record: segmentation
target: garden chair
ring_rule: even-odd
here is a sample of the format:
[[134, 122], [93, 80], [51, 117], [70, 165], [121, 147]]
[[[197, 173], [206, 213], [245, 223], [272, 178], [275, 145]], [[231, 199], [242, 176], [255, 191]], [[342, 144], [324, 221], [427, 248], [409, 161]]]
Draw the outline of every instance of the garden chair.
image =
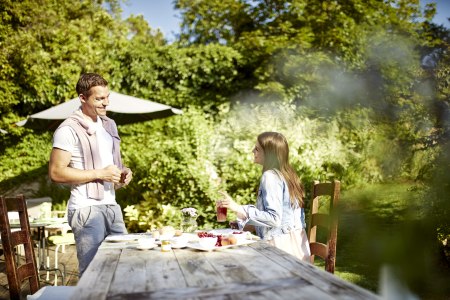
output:
[[[74, 235], [70, 226], [68, 223], [67, 218], [68, 211], [66, 206], [66, 210], [52, 211], [52, 217], [58, 219], [62, 220], [62, 222], [57, 224], [51, 225], [46, 227], [49, 242], [56, 246], [55, 250], [54, 259], [54, 268], [59, 268], [58, 255], [60, 249], [62, 254], [65, 253], [65, 247], [71, 245], [75, 245], [75, 240]], [[64, 281], [66, 274], [66, 269], [65, 265], [61, 263], [63, 267], [62, 276], [62, 281], [64, 286]], [[54, 285], [57, 285], [57, 274], [55, 271], [55, 276]], [[49, 259], [47, 256], [47, 267], [50, 268], [49, 263]], [[49, 272], [47, 272], [47, 280], [49, 280]]]
[[[337, 226], [338, 228], [337, 206], [340, 194], [340, 181], [336, 180], [332, 182], [319, 183], [318, 181], [314, 181], [312, 195], [312, 199], [310, 205], [310, 212], [308, 232], [308, 240], [310, 245], [311, 255], [311, 263], [314, 264], [314, 260], [316, 255], [322, 258], [325, 262], [325, 269], [327, 272], [334, 273], [336, 258]], [[323, 212], [323, 209], [319, 211], [319, 201], [322, 196], [329, 196], [329, 207], [327, 212]], [[326, 241], [320, 242], [317, 237], [319, 232], [319, 236], [326, 236]]]
[[[6, 197], [0, 196], [0, 219], [1, 239], [4, 253], [10, 297], [12, 300], [21, 299], [22, 285], [24, 281], [28, 280], [30, 291], [32, 295], [28, 295], [26, 299], [69, 299], [74, 290], [74, 287], [51, 287], [47, 286], [40, 288], [39, 278], [33, 244], [31, 237], [29, 222], [25, 198], [22, 194], [15, 197]], [[17, 211], [19, 215], [21, 229], [12, 233], [8, 217], [8, 211]], [[14, 250], [18, 245], [23, 245], [24, 251], [24, 263], [17, 262], [15, 259]]]
[[[61, 249], [61, 253], [65, 253], [65, 246], [71, 245], [75, 245], [75, 241], [74, 234], [71, 232], [64, 232], [60, 235], [54, 235], [49, 237], [48, 239], [52, 244], [56, 246], [54, 256], [54, 267], [55, 269], [59, 269], [59, 264], [63, 265], [63, 271], [61, 272], [62, 278], [62, 283], [64, 286], [65, 282], [66, 270], [66, 266], [62, 263], [59, 263], [58, 258], [58, 254], [60, 249]], [[57, 283], [57, 272], [55, 272], [54, 284], [56, 287]], [[49, 280], [49, 271], [47, 271], [47, 280]], [[48, 257], [47, 260], [47, 267], [51, 267], [49, 265]]]

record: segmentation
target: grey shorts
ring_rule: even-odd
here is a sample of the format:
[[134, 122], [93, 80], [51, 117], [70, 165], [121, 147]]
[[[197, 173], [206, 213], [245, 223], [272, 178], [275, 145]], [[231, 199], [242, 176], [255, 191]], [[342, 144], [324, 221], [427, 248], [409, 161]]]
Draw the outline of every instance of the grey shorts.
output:
[[117, 205], [96, 205], [68, 211], [68, 222], [71, 227], [75, 237], [77, 252], [77, 256], [79, 264], [79, 276], [81, 276], [92, 260], [105, 237], [111, 234], [122, 234], [127, 232], [123, 219], [122, 212], [120, 206], [116, 204]]

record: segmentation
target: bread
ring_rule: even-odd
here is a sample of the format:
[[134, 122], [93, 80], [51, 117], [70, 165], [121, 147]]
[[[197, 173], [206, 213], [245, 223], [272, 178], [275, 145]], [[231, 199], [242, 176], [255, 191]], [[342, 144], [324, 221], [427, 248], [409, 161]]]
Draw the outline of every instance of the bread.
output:
[[221, 246], [226, 246], [231, 245], [230, 240], [226, 237], [224, 238], [222, 238], [221, 241]]
[[235, 245], [237, 244], [237, 240], [235, 236], [231, 234], [229, 235], [227, 236], [229, 237], [227, 237], [231, 245]]

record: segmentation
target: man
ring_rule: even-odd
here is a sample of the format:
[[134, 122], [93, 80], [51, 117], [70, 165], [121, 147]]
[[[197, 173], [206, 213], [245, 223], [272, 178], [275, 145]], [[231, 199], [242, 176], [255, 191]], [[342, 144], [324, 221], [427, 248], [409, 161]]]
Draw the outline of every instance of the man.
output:
[[120, 140], [115, 122], [106, 116], [106, 108], [109, 103], [109, 95], [108, 82], [98, 74], [86, 73], [81, 76], [76, 86], [76, 90], [82, 106], [62, 123], [54, 133], [52, 150], [49, 165], [49, 176], [53, 182], [71, 184], [71, 194], [68, 204], [68, 221], [75, 236], [79, 266], [79, 275], [81, 276], [95, 255], [99, 246], [107, 235], [127, 233], [121, 210], [115, 199], [115, 189], [128, 185], [132, 178], [132, 171], [122, 165], [120, 150]]

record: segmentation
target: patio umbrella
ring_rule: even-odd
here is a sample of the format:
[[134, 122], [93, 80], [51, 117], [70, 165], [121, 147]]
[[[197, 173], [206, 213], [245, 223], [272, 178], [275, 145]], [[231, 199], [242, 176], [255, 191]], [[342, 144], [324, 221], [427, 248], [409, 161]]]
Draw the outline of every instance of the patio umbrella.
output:
[[[170, 106], [110, 91], [109, 104], [107, 107], [107, 115], [113, 119], [119, 125], [121, 125], [168, 117], [174, 115], [182, 114], [181, 110], [174, 108]], [[78, 97], [45, 110], [29, 116], [27, 119], [17, 122], [17, 126], [24, 126], [31, 129], [52, 130], [56, 129], [62, 121], [68, 117], [82, 105]]]

